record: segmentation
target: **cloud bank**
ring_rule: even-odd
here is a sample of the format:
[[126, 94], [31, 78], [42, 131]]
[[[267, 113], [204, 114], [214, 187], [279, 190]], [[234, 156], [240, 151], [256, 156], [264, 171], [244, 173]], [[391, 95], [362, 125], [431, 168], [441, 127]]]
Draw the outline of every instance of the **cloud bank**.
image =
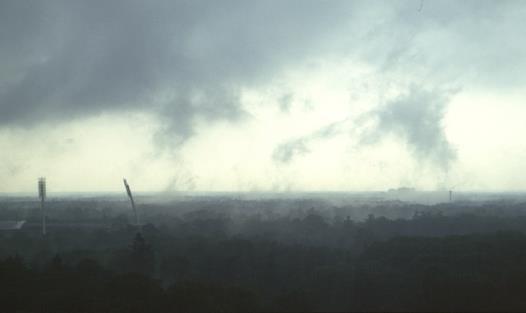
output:
[[[456, 94], [453, 90], [469, 90], [478, 93], [506, 93], [524, 87], [526, 66], [526, 4], [522, 1], [427, 1], [422, 5], [420, 0], [388, 1], [322, 1], [306, 0], [266, 1], [108, 0], [60, 0], [36, 1], [5, 0], [0, 3], [0, 133], [15, 129], [34, 129], [84, 121], [101, 116], [124, 116], [137, 113], [152, 116], [156, 123], [152, 140], [159, 147], [178, 148], [190, 138], [206, 132], [216, 122], [225, 122], [243, 128], [252, 115], [242, 97], [247, 88], [263, 94], [273, 85], [279, 92], [273, 101], [260, 101], [259, 106], [275, 105], [278, 113], [289, 117], [297, 113], [293, 105], [301, 98], [280, 85], [286, 74], [309, 69], [319, 63], [343, 61], [350, 73], [356, 70], [353, 64], [366, 65], [372, 80], [357, 78], [358, 83], [364, 85], [363, 93], [369, 96], [368, 109], [360, 115], [349, 114], [328, 122], [326, 126], [293, 136], [266, 151], [269, 162], [288, 165], [315, 149], [313, 143], [343, 135], [357, 147], [366, 149], [392, 135], [406, 146], [417, 162], [429, 162], [442, 171], [448, 171], [457, 157], [456, 148], [448, 141], [443, 123], [449, 105]], [[19, 164], [11, 159], [1, 173], [19, 173]], [[312, 107], [331, 109], [330, 103], [311, 102]], [[268, 137], [282, 138], [280, 134], [269, 128]], [[356, 102], [349, 98], [350, 112]], [[172, 185], [183, 184], [181, 178]], [[192, 181], [184, 184], [198, 185]]]
[[7, 70], [0, 74], [0, 126], [25, 126], [42, 121], [58, 121], [84, 117], [106, 112], [140, 110], [157, 113], [165, 124], [164, 131], [185, 138], [193, 134], [192, 122], [197, 117], [208, 119], [235, 119], [243, 115], [238, 97], [240, 87], [257, 84], [275, 75], [283, 66], [323, 50], [327, 33], [339, 28], [349, 17], [349, 9], [345, 2], [333, 2], [330, 6], [318, 1], [268, 1], [260, 2], [232, 1], [53, 1], [2, 1], [0, 9], [0, 41], [2, 48], [0, 63]]

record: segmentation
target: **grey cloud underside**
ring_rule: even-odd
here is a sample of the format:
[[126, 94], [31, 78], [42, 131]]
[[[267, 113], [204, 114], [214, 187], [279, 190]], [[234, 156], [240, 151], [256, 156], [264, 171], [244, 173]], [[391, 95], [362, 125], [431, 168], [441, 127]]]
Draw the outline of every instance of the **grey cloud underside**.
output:
[[[432, 88], [450, 84], [462, 85], [475, 82], [490, 87], [516, 86], [524, 83], [523, 72], [526, 67], [526, 46], [524, 42], [526, 26], [526, 3], [519, 1], [427, 1], [420, 10], [420, 1], [261, 1], [87, 1], [63, 0], [35, 1], [3, 0], [0, 6], [0, 127], [28, 126], [40, 121], [60, 121], [87, 117], [106, 112], [144, 111], [157, 114], [163, 123], [158, 139], [166, 143], [181, 142], [195, 133], [195, 118], [236, 120], [244, 116], [238, 93], [243, 86], [256, 87], [267, 84], [282, 71], [294, 66], [309, 58], [344, 57], [367, 63], [388, 79], [425, 81]], [[276, 153], [275, 159], [290, 160], [292, 155], [306, 151], [299, 142], [291, 152]], [[383, 115], [384, 124], [394, 124], [398, 114]], [[283, 111], [287, 111], [291, 95], [278, 101]], [[408, 141], [418, 146], [421, 139], [407, 134]], [[400, 132], [408, 132], [412, 125], [398, 127]]]
[[358, 59], [372, 66], [375, 78], [383, 82], [379, 86], [400, 88], [403, 92], [395, 98], [382, 99], [387, 92], [381, 88], [375, 91], [383, 101], [379, 101], [376, 108], [364, 114], [333, 123], [302, 137], [290, 139], [275, 148], [273, 155], [274, 161], [285, 164], [312, 151], [314, 143], [325, 137], [320, 135], [328, 127], [331, 131], [329, 137], [345, 135], [354, 147], [362, 147], [377, 144], [389, 136], [393, 136], [404, 142], [417, 161], [430, 163], [443, 173], [447, 173], [456, 158], [456, 152], [446, 138], [442, 122], [450, 98], [464, 86], [482, 89], [488, 92], [499, 91], [522, 87], [525, 82], [519, 73], [526, 69], [526, 43], [517, 39], [526, 36], [526, 5], [518, 1], [466, 1], [460, 2], [428, 1], [414, 14], [408, 14], [408, 8], [415, 3], [407, 1], [386, 9], [381, 14], [384, 19], [372, 20], [366, 28], [366, 40], [356, 47]]
[[439, 89], [429, 90], [422, 86], [410, 85], [406, 91], [380, 105], [375, 109], [355, 117], [350, 117], [330, 124], [302, 137], [292, 139], [276, 147], [273, 153], [273, 160], [280, 163], [290, 163], [296, 158], [309, 153], [314, 142], [343, 134], [349, 138], [353, 147], [364, 147], [376, 144], [390, 136], [393, 136], [404, 142], [417, 161], [429, 163], [444, 173], [447, 173], [456, 157], [456, 152], [446, 137], [442, 121], [448, 103], [457, 90], [443, 90]]
[[238, 95], [239, 87], [256, 85], [273, 77], [280, 68], [323, 49], [325, 39], [324, 34], [338, 28], [349, 16], [348, 6], [344, 1], [327, 4], [313, 1], [91, 1], [17, 1], [3, 1], [0, 5], [0, 23], [1, 65], [8, 69], [0, 75], [0, 125], [7, 126], [27, 125], [38, 120], [79, 118], [109, 111], [144, 110], [159, 114], [166, 124], [164, 128], [166, 132], [174, 132], [183, 138], [193, 133], [192, 123], [195, 117], [235, 119], [242, 115]]
[[373, 127], [362, 134], [360, 144], [365, 145], [376, 143], [387, 135], [394, 135], [403, 139], [419, 161], [429, 161], [440, 169], [447, 172], [451, 166], [451, 162], [457, 158], [455, 150], [448, 141], [443, 128], [442, 121], [449, 100], [455, 91], [451, 90], [428, 90], [415, 86], [411, 86], [408, 91], [368, 114], [374, 121]]
[[298, 138], [300, 139], [291, 140], [284, 143], [276, 147], [273, 152], [272, 156], [273, 160], [279, 162], [284, 163], [288, 163], [292, 161], [296, 156], [301, 155], [307, 154], [311, 150], [307, 148], [307, 144], [310, 138]]
[[290, 163], [297, 157], [308, 154], [311, 150], [310, 147], [313, 142], [333, 137], [342, 133], [344, 129], [343, 127], [351, 121], [350, 117], [346, 119], [329, 124], [305, 136], [289, 140], [277, 146], [272, 153], [272, 160], [279, 163]]

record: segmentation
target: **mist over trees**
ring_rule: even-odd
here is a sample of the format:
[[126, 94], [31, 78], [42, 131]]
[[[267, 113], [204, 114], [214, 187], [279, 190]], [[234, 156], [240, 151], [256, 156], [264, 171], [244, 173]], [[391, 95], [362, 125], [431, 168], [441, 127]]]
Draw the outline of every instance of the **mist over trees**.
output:
[[315, 198], [281, 199], [277, 198], [243, 199], [224, 197], [197, 197], [173, 201], [145, 201], [139, 206], [145, 223], [140, 229], [128, 223], [134, 218], [125, 202], [102, 198], [50, 201], [48, 235], [41, 237], [37, 216], [28, 199], [0, 202], [0, 215], [3, 219], [28, 218], [22, 230], [0, 232], [0, 279], [3, 283], [1, 300], [6, 310], [18, 312], [149, 312], [186, 311], [512, 311], [522, 311], [526, 306], [523, 295], [526, 290], [526, 203], [518, 201], [501, 201], [440, 204], [430, 206], [392, 201], [382, 201], [357, 204], [338, 204]]

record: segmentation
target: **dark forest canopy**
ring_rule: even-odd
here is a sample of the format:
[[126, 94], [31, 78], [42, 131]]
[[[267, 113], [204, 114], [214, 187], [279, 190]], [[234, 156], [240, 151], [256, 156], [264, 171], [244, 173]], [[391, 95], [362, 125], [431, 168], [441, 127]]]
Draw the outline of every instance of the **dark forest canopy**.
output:
[[[30, 209], [29, 202], [11, 201], [0, 202], [0, 214], [5, 219], [23, 215], [28, 221], [22, 230], [0, 232], [0, 279], [3, 283], [2, 302], [5, 308], [15, 312], [156, 312], [179, 311], [472, 311], [523, 311], [526, 307], [523, 295], [526, 290], [526, 204], [519, 202], [457, 203], [428, 206], [395, 202], [350, 207], [328, 206], [320, 201], [304, 199], [221, 200], [197, 199], [173, 203], [141, 204], [145, 223], [138, 234], [137, 227], [129, 225], [131, 212], [124, 202], [92, 199], [50, 202], [49, 234], [44, 238], [40, 235], [37, 210]], [[350, 218], [359, 210], [360, 218]]]

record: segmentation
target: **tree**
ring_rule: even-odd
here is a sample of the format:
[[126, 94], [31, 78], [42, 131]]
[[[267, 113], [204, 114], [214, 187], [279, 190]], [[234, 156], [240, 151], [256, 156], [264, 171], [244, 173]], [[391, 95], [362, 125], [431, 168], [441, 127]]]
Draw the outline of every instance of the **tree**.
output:
[[141, 233], [136, 233], [135, 237], [131, 246], [131, 259], [130, 257], [131, 265], [131, 271], [142, 274], [150, 277], [153, 273], [154, 267], [154, 255], [153, 251], [151, 247], [146, 241]]

